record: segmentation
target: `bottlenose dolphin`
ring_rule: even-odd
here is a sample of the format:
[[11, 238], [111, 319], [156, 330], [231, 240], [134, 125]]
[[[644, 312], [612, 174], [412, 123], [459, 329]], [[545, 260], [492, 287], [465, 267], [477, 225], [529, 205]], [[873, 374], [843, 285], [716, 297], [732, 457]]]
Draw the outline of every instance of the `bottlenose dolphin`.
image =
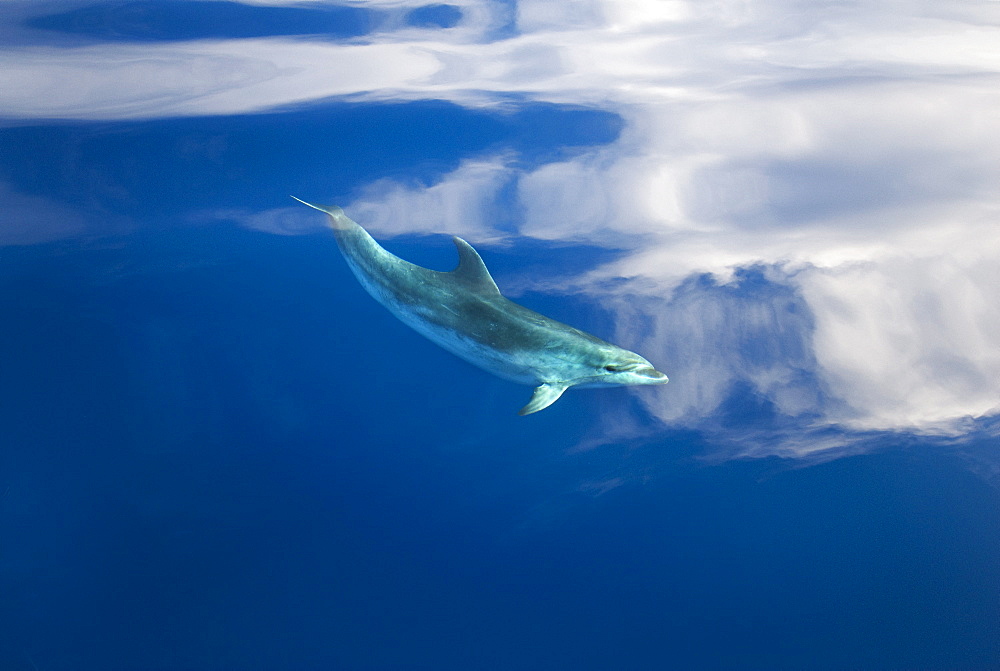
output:
[[592, 387], [663, 384], [669, 379], [639, 355], [523, 307], [503, 297], [478, 253], [464, 239], [452, 237], [459, 256], [459, 265], [450, 272], [433, 271], [405, 261], [384, 249], [358, 224], [347, 217], [341, 208], [316, 206], [294, 197], [298, 201], [328, 215], [337, 243], [351, 270], [369, 294], [407, 325], [450, 352], [475, 365], [502, 378], [522, 384], [537, 385], [530, 402], [518, 412], [525, 416], [550, 406], [569, 386]]

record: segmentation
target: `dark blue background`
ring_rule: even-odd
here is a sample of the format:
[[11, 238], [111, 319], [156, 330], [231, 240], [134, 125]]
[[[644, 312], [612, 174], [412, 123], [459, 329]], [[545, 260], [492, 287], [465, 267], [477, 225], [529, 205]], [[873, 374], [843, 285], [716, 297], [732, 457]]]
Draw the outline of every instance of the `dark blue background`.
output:
[[[526, 418], [515, 416], [531, 392], [473, 369], [405, 328], [366, 295], [348, 271], [330, 235], [277, 236], [197, 218], [198, 213], [229, 208], [257, 211], [289, 206], [288, 193], [322, 201], [345, 199], [380, 177], [429, 186], [466, 158], [508, 151], [525, 167], [543, 164], [616, 139], [622, 122], [605, 111], [522, 104], [512, 112], [473, 112], [443, 103], [328, 105], [251, 116], [123, 122], [16, 124], [0, 129], [0, 178], [16, 192], [68, 206], [86, 226], [75, 238], [0, 250], [0, 669], [336, 669], [997, 668], [1000, 658], [1000, 491], [971, 456], [996, 451], [996, 439], [971, 437], [957, 445], [903, 434], [867, 437], [861, 454], [818, 464], [776, 458], [715, 461], [718, 435], [662, 427], [644, 437], [577, 451], [597, 431], [598, 406], [645, 418], [637, 401], [619, 388], [570, 392], [549, 410]], [[502, 287], [522, 273], [557, 276], [615, 251], [522, 242], [501, 250], [481, 250]], [[232, 12], [245, 36], [283, 16], [276, 34], [298, 34], [298, 13], [242, 6], [132, 3], [161, 18], [136, 39], [176, 39], [184, 12]], [[735, 387], [716, 425], [796, 434], [797, 427], [747, 388]], [[611, 318], [588, 300], [528, 293], [519, 302], [609, 338]], [[34, 22], [97, 39], [119, 39], [128, 19], [100, 6]], [[455, 263], [452, 245], [444, 237], [395, 240], [386, 245], [405, 258], [444, 269]], [[768, 284], [751, 270], [737, 289], [691, 280], [684, 292], [732, 292], [727, 301], [753, 300]], [[448, 26], [454, 11], [438, 8], [412, 14], [412, 22]], [[371, 29], [359, 9], [343, 30]]]
[[[917, 441], [887, 441], [874, 453], [801, 469], [777, 459], [706, 464], [695, 458], [709, 447], [695, 434], [668, 432], [649, 440], [579, 453], [568, 451], [592, 429], [588, 407], [614, 399], [615, 389], [570, 393], [548, 412], [522, 419], [514, 414], [530, 390], [493, 379], [410, 333], [360, 290], [327, 235], [290, 238], [219, 227], [135, 234], [117, 244], [59, 243], [7, 251], [0, 304], [9, 327], [2, 332], [3, 506], [3, 666], [28, 669], [199, 668], [989, 668], [996, 659], [1000, 590], [1000, 496], [957, 457]], [[580, 485], [624, 476], [627, 483], [600, 496]]]

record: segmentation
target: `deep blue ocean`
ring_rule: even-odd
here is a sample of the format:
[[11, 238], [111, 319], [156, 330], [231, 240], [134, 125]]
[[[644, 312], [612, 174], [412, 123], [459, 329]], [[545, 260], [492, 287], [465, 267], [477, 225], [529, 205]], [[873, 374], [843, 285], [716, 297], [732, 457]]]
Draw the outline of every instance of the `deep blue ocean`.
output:
[[[392, 44], [461, 29], [487, 7], [503, 16], [482, 29], [483, 46], [517, 40], [540, 20], [527, 3], [263, 4], [178, 2], [4, 3], [0, 66], [35, 67], [61, 50], [81, 50], [51, 67], [47, 89], [25, 77], [0, 103], [0, 671], [407, 669], [1000, 669], [1000, 465], [996, 413], [960, 407], [931, 428], [853, 396], [821, 346], [828, 306], [776, 261], [739, 262], [730, 279], [698, 261], [661, 289], [616, 276], [586, 283], [594, 268], [624, 268], [664, 244], [649, 225], [628, 231], [613, 220], [642, 197], [638, 189], [594, 202], [594, 183], [613, 183], [616, 146], [641, 155], [636, 109], [589, 98], [558, 100], [502, 88], [457, 97], [429, 84], [426, 92], [289, 94], [283, 103], [198, 108], [198, 62], [156, 96], [128, 101], [131, 79], [106, 89], [71, 63], [139, 64], [141, 49], [250, 39]], [[638, 351], [672, 377], [664, 387], [570, 390], [548, 410], [518, 417], [532, 390], [483, 373], [411, 331], [365, 293], [347, 266], [323, 217], [288, 196], [341, 205], [395, 255], [437, 270], [454, 268], [453, 232], [475, 244], [504, 294], [525, 306]], [[838, 177], [845, 169], [741, 157], [733, 164], [761, 166], [773, 180], [800, 170], [823, 216], [889, 206], [906, 188], [876, 179], [858, 195]], [[526, 176], [582, 165], [566, 178], [591, 220], [557, 204], [545, 211]], [[987, 364], [957, 362], [960, 348], [942, 339], [933, 355], [978, 382], [970, 397], [994, 386]], [[808, 218], [809, 190], [773, 190], [773, 217]], [[687, 191], [687, 219], [664, 215], [664, 229], [707, 221]], [[539, 234], [539, 210], [577, 223]], [[757, 231], [760, 210], [733, 211]], [[590, 24], [587, 12], [566, 19], [566, 31]], [[63, 87], [80, 88], [79, 98], [55, 104]]]

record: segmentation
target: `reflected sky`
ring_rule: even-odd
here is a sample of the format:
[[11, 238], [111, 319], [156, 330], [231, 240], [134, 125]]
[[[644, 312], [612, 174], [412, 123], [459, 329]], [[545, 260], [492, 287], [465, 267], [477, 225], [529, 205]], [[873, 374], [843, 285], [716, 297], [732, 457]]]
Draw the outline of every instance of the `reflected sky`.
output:
[[[990, 288], [997, 285], [999, 158], [997, 4], [968, 2], [886, 9], [834, 2], [802, 12], [796, 3], [577, 2], [459, 3], [436, 5], [396, 1], [357, 4], [258, 2], [4, 3], [7, 45], [0, 82], [4, 142], [5, 244], [29, 244], [80, 235], [112, 233], [156, 221], [230, 221], [275, 234], [312, 234], [322, 223], [282, 201], [289, 192], [341, 204], [379, 236], [457, 233], [486, 248], [534, 241], [617, 250], [613, 259], [585, 269], [512, 278], [513, 291], [584, 293], [613, 312], [617, 337], [675, 372], [669, 393], [641, 396], [645, 409], [665, 426], [712, 427], [731, 390], [743, 389], [801, 430], [894, 431], [959, 435], [996, 412], [1000, 372], [1000, 310]], [[156, 170], [184, 177], [148, 180]]]
[[27, 22], [28, 27], [93, 38], [95, 42], [108, 41], [138, 42], [179, 41], [215, 38], [225, 39], [293, 35], [326, 35], [335, 40], [366, 35], [381, 17], [378, 12], [359, 7], [317, 5], [313, 8], [290, 6], [252, 6], [229, 2], [213, 1], [194, 3], [177, 0], [166, 0], [159, 2], [121, 2], [110, 4], [91, 4], [36, 17]]
[[[0, 669], [609, 669], [996, 668], [1000, 662], [1000, 300], [1000, 2], [729, 0], [184, 1], [0, 0], [0, 317]], [[289, 199], [340, 205], [396, 255], [436, 270], [455, 267], [454, 234], [476, 245], [505, 296], [641, 354], [671, 377], [665, 387], [571, 390], [544, 412], [517, 418], [532, 390], [491, 377], [408, 331], [358, 287], [318, 213]]]

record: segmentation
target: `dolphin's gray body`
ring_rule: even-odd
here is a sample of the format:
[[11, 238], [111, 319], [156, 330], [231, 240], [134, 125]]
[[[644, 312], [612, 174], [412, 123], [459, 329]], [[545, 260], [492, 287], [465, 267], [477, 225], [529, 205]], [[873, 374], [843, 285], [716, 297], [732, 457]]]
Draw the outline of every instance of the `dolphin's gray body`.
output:
[[348, 218], [339, 207], [320, 207], [295, 199], [328, 215], [340, 249], [360, 284], [395, 316], [427, 338], [470, 363], [513, 382], [537, 386], [531, 400], [518, 414], [525, 415], [547, 408], [570, 386], [605, 386], [667, 383], [668, 378], [642, 357], [518, 305], [502, 296], [478, 253], [466, 241], [454, 236], [460, 264], [451, 272], [432, 271], [401, 259], [382, 248], [362, 227]]

